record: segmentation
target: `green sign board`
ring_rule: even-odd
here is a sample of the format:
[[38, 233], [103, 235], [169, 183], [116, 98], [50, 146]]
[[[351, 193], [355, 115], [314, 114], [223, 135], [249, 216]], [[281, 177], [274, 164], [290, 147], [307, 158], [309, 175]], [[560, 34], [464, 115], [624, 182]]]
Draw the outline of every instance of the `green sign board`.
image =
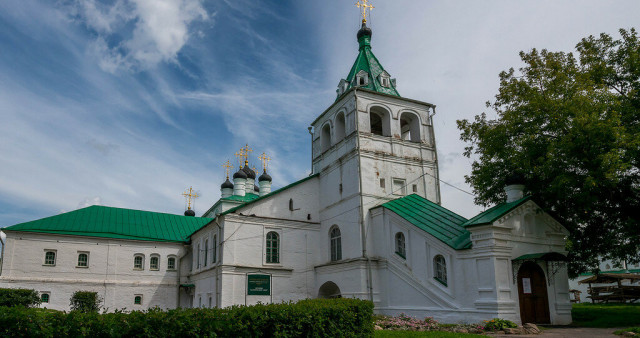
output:
[[253, 274], [251, 275], [247, 275], [247, 294], [250, 295], [267, 295], [267, 296], [271, 294], [271, 275]]

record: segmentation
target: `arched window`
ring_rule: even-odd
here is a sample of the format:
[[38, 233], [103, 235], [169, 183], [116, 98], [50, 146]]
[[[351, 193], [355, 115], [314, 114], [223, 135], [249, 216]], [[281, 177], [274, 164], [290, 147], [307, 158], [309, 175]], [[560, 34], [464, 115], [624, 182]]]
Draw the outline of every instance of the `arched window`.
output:
[[45, 254], [45, 260], [44, 265], [46, 265], [55, 266], [56, 262], [56, 251], [46, 251]]
[[174, 257], [169, 257], [167, 261], [167, 270], [176, 270], [176, 258]]
[[197, 250], [195, 254], [196, 254], [196, 268], [198, 268], [199, 269], [201, 265], [200, 265], [201, 247], [199, 243], [197, 246]]
[[217, 235], [214, 235], [213, 238], [212, 258], [212, 264], [216, 263], [217, 261]]
[[343, 112], [341, 112], [336, 116], [335, 127], [335, 137], [336, 143], [342, 140], [346, 136], [345, 131], [345, 116]]
[[49, 303], [50, 295], [51, 294], [46, 293], [42, 293], [41, 296], [41, 302], [44, 303]]
[[434, 257], [434, 278], [441, 283], [446, 286], [447, 286], [447, 278], [446, 263], [445, 259], [442, 255], [438, 255]]
[[404, 259], [406, 259], [405, 237], [402, 232], [398, 232], [395, 236], [395, 253]]
[[266, 239], [266, 263], [279, 263], [279, 237], [278, 233], [272, 231], [267, 234]]
[[415, 142], [421, 142], [420, 127], [420, 123], [419, 119], [414, 113], [405, 112], [401, 114], [400, 120], [401, 138], [408, 141]]
[[143, 270], [144, 268], [144, 256], [140, 254], [138, 254], [134, 256], [134, 270]]
[[326, 124], [322, 127], [321, 138], [321, 144], [322, 150], [323, 152], [330, 148], [331, 146], [331, 127], [328, 122], [327, 124]]
[[289, 203], [289, 209], [290, 211], [294, 211], [294, 205], [293, 200], [294, 199], [290, 198]]
[[134, 304], [137, 305], [141, 305], [142, 303], [142, 296], [140, 295], [135, 295], [134, 298]]
[[375, 135], [386, 136], [391, 136], [390, 113], [384, 108], [377, 106], [370, 108], [370, 132]]
[[159, 256], [157, 255], [152, 255], [150, 258], [150, 270], [159, 270]]
[[88, 254], [86, 253], [80, 253], [79, 252], [78, 257], [77, 267], [88, 267]]
[[206, 267], [208, 264], [208, 253], [209, 239], [205, 240], [204, 249], [204, 266]]
[[338, 261], [342, 259], [341, 250], [341, 233], [338, 227], [339, 226], [333, 226], [330, 232], [330, 247], [331, 261]]

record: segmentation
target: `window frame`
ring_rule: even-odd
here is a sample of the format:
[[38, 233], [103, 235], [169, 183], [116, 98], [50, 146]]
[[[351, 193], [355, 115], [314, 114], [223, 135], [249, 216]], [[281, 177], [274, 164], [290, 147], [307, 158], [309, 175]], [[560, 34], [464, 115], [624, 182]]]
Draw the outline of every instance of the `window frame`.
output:
[[[88, 268], [89, 266], [89, 252], [82, 251], [78, 251], [77, 255], [77, 263], [76, 268]], [[81, 265], [81, 261], [80, 258], [82, 255], [86, 256], [86, 259], [84, 263], [86, 265]]]
[[203, 266], [206, 267], [208, 266], [208, 256], [209, 252], [208, 250], [209, 240], [207, 237], [204, 242], [204, 257]]
[[[330, 248], [330, 262], [334, 262], [342, 260], [341, 234], [341, 232], [338, 226], [334, 224], [331, 228], [329, 232]], [[337, 235], [336, 233], [337, 230]]]
[[[40, 295], [40, 299], [41, 303], [45, 304], [49, 304], [50, 302], [51, 295], [50, 292], [42, 292]], [[45, 295], [46, 297], [46, 302], [45, 299]]]
[[[177, 261], [175, 256], [172, 255], [167, 257], [167, 270], [170, 271], [175, 271], [176, 269], [176, 261]], [[173, 264], [170, 264], [171, 261], [173, 261]]]
[[[281, 250], [280, 243], [280, 234], [276, 231], [271, 230], [266, 234], [265, 239], [266, 246], [265, 247], [265, 264], [280, 264], [280, 254]], [[273, 247], [275, 242], [275, 248]], [[275, 236], [275, 239], [272, 237]]]
[[[160, 269], [160, 255], [158, 254], [153, 254], [151, 255], [150, 256], [150, 263], [149, 270], [154, 271], [159, 271]], [[154, 268], [153, 265], [155, 259], [156, 266]]]
[[400, 231], [395, 234], [394, 238], [395, 248], [395, 254], [402, 258], [402, 259], [406, 260], [406, 238], [405, 234], [401, 231]]
[[439, 254], [433, 257], [433, 269], [434, 279], [446, 287], [448, 286], [448, 280], [446, 264], [446, 260], [443, 255]]
[[212, 264], [216, 264], [217, 262], [217, 234], [214, 234], [213, 236], [212, 249], [212, 258], [211, 260]]
[[[145, 255], [143, 254], [134, 254], [134, 259], [133, 270], [139, 271], [143, 271], [145, 267]], [[138, 265], [136, 261], [139, 257], [140, 259], [140, 265], [138, 268]]]
[[[56, 266], [57, 258], [57, 250], [51, 249], [44, 249], [45, 253], [43, 265], [46, 266]], [[53, 256], [52, 260], [50, 260], [49, 256], [48, 258], [49, 254], [52, 254]]]
[[143, 305], [143, 295], [139, 294], [135, 294], [134, 297], [134, 305]]
[[[401, 178], [392, 178], [392, 194], [394, 195], [401, 196], [405, 196], [407, 195], [407, 191], [406, 180]], [[401, 185], [400, 189], [396, 189], [396, 185], [399, 183]]]

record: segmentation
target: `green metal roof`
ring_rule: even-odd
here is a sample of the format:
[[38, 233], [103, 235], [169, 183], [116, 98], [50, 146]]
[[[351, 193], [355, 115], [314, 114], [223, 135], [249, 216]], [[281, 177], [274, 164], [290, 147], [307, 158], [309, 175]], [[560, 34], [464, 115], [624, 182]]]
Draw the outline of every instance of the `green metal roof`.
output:
[[462, 225], [467, 219], [451, 211], [416, 194], [412, 194], [383, 204], [380, 206], [392, 211], [410, 223], [425, 231], [456, 250], [471, 248], [470, 232], [465, 229]]
[[513, 261], [526, 260], [535, 260], [556, 261], [567, 261], [567, 257], [563, 254], [556, 252], [544, 252], [542, 253], [526, 254], [513, 259]]
[[488, 224], [490, 224], [505, 214], [509, 212], [525, 202], [531, 199], [531, 196], [527, 196], [515, 201], [507, 203], [502, 203], [495, 206], [475, 216], [463, 224], [461, 226], [467, 227]]
[[[359, 45], [359, 53], [346, 79], [348, 86], [346, 90], [344, 90], [345, 94], [351, 88], [356, 87], [363, 88], [395, 96], [400, 96], [396, 89], [394, 84], [390, 81], [389, 86], [385, 88], [380, 82], [379, 75], [386, 71], [372, 52], [370, 41], [371, 37], [368, 35], [363, 35], [358, 39]], [[368, 75], [369, 80], [367, 84], [362, 86], [357, 86], [355, 79], [356, 75], [361, 71], [365, 71]]]
[[190, 217], [172, 214], [99, 206], [92, 206], [57, 215], [15, 225], [3, 229], [3, 230], [58, 234], [151, 241], [178, 242], [185, 242], [191, 234], [211, 221], [213, 219], [198, 217]]
[[230, 209], [220, 214], [221, 215], [225, 215], [231, 213], [233, 213], [239, 209], [254, 203], [261, 200], [275, 195], [285, 191], [293, 187], [311, 179], [319, 176], [319, 174], [316, 174], [309, 176], [298, 181], [292, 183], [286, 186], [274, 191], [270, 193], [259, 197], [240, 205]]
[[246, 194], [243, 196], [233, 195], [228, 197], [222, 198], [221, 199], [221, 200], [230, 201], [234, 201], [247, 202], [251, 201], [260, 197], [258, 194]]

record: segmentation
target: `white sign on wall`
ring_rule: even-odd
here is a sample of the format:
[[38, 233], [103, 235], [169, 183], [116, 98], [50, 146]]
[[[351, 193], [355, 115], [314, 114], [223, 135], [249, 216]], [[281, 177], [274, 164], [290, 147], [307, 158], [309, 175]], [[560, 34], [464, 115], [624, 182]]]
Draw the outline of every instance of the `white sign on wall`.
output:
[[531, 286], [531, 282], [530, 278], [522, 278], [522, 282], [523, 292], [525, 294], [531, 294], [532, 292]]

